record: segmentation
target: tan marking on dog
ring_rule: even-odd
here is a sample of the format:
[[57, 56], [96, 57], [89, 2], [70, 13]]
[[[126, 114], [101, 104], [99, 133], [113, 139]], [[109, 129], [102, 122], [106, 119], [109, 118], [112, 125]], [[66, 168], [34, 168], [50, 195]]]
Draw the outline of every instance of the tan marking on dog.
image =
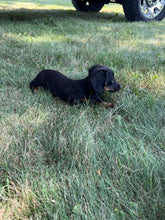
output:
[[112, 103], [103, 102], [102, 104], [107, 108], [111, 107], [109, 108], [112, 108], [116, 106], [114, 105], [116, 104]]
[[33, 92], [36, 93], [38, 92], [38, 89], [36, 88], [34, 88]]
[[109, 86], [104, 86], [104, 91], [115, 91], [113, 89], [108, 87]]
[[34, 88], [33, 92], [36, 93], [43, 87], [38, 86], [40, 87], [38, 87]]

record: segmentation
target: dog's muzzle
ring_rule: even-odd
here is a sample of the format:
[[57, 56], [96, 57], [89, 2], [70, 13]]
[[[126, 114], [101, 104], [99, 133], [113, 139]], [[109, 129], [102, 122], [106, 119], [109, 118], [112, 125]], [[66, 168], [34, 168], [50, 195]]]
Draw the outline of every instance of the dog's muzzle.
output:
[[115, 82], [110, 85], [105, 85], [104, 87], [104, 91], [115, 92], [116, 92], [122, 88], [120, 84], [116, 82]]

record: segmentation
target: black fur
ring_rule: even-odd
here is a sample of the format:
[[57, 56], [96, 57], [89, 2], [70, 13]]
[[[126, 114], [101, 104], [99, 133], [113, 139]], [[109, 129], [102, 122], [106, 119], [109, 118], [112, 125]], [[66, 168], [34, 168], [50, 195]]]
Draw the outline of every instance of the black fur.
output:
[[89, 69], [89, 73], [87, 77], [83, 79], [79, 80], [74, 80], [69, 78], [65, 76], [61, 73], [57, 71], [48, 69], [41, 71], [33, 80], [30, 84], [30, 87], [33, 93], [34, 92], [40, 87], [42, 87], [46, 90], [49, 90], [54, 96], [58, 96], [61, 100], [67, 101], [71, 104], [81, 103], [85, 100], [86, 100], [90, 99], [90, 103], [103, 102], [105, 101], [101, 100], [100, 95], [104, 93], [105, 89], [107, 91], [114, 92], [118, 91], [121, 87], [120, 84], [115, 81], [114, 74], [112, 70], [105, 66], [99, 65], [94, 65]]

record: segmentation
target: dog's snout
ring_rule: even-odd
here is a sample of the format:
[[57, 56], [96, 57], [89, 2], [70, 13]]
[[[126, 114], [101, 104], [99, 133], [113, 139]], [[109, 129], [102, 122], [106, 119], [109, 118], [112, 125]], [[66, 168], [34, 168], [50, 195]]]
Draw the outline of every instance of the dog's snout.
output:
[[119, 88], [117, 89], [119, 89], [123, 88], [122, 87], [119, 83], [117, 87]]
[[119, 83], [116, 83], [116, 91], [120, 90], [122, 87]]
[[109, 85], [105, 85], [104, 90], [107, 91], [112, 92], [116, 92], [122, 88], [120, 84], [115, 81]]

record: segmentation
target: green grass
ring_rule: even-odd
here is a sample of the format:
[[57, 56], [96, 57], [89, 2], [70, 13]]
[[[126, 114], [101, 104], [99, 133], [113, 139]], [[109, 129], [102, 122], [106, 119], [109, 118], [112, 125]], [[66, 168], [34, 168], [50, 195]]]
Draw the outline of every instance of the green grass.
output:
[[[0, 1], [0, 142], [0, 219], [108, 219], [112, 220], [139, 219], [155, 220], [165, 219], [165, 96], [165, 21], [148, 23], [127, 23], [120, 5], [106, 5], [99, 14], [75, 12], [70, 1], [36, 1], [9, 1]], [[102, 106], [71, 106], [43, 91], [34, 95], [30, 91], [28, 86], [30, 81], [44, 68], [50, 68], [59, 70], [69, 77], [76, 79], [82, 78], [87, 75], [89, 67], [98, 63], [108, 66], [114, 70], [116, 79], [124, 86], [121, 91], [115, 94], [106, 93], [103, 98], [107, 101], [113, 101], [117, 106], [113, 109], [106, 109]]]

